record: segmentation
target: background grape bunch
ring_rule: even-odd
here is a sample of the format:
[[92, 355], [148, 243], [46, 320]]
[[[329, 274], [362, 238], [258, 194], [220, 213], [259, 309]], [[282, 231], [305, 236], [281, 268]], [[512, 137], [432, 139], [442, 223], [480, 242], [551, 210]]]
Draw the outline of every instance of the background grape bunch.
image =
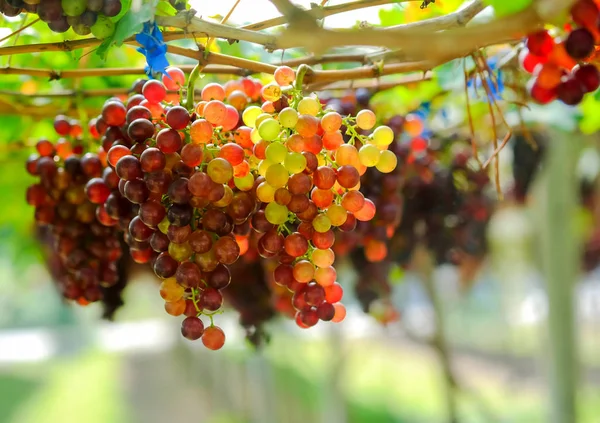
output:
[[115, 29], [115, 24], [110, 18], [118, 16], [122, 9], [121, 0], [0, 0], [0, 13], [13, 18], [23, 12], [37, 14], [42, 21], [46, 22], [52, 31], [58, 33], [63, 33], [72, 28], [77, 35], [87, 35], [91, 33], [98, 38], [105, 38], [111, 35]]

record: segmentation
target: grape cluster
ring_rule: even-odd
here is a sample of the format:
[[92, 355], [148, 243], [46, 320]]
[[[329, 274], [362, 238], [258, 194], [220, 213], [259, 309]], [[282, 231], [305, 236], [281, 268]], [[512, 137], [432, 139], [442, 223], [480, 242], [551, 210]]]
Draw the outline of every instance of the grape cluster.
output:
[[[314, 96], [305, 96], [292, 85], [296, 77], [294, 69], [282, 65], [274, 74], [275, 82], [264, 85], [251, 78], [229, 81], [225, 84], [209, 83], [202, 89], [200, 100], [191, 111], [181, 106], [178, 91], [185, 83], [185, 76], [179, 68], [169, 68], [162, 80], [139, 81], [125, 104], [118, 99], [108, 99], [94, 125], [109, 163], [104, 176], [87, 181], [87, 196], [98, 208], [98, 220], [108, 227], [122, 228], [133, 261], [151, 264], [155, 274], [161, 279], [160, 293], [164, 300], [167, 313], [176, 316], [184, 315], [182, 334], [190, 340], [200, 339], [209, 349], [220, 349], [226, 336], [213, 322], [214, 316], [221, 312], [224, 290], [232, 281], [231, 268], [243, 254], [252, 254], [277, 263], [271, 271], [273, 282], [291, 293], [296, 322], [303, 328], [314, 326], [319, 320], [340, 322], [347, 312], [341, 303], [342, 291], [333, 266], [335, 230], [352, 231], [358, 222], [370, 221], [375, 215], [376, 205], [360, 192], [360, 177], [370, 168], [392, 173], [397, 163], [397, 156], [388, 149], [394, 138], [393, 130], [386, 126], [375, 127], [376, 117], [370, 110], [363, 110], [354, 117], [342, 115], [326, 107]], [[269, 319], [271, 310], [263, 306], [265, 315], [252, 311], [247, 322], [242, 309], [242, 324], [249, 329], [249, 338], [259, 340], [262, 336], [255, 322]], [[229, 296], [239, 309], [245, 308], [239, 294]], [[260, 298], [266, 298], [264, 288], [255, 283]], [[245, 276], [239, 282], [238, 293], [244, 292]], [[203, 317], [210, 319], [210, 326], [204, 327]], [[358, 132], [373, 129], [369, 137]]]
[[520, 60], [523, 68], [528, 72], [534, 75], [528, 85], [531, 97], [540, 104], [546, 104], [557, 99], [568, 105], [578, 105], [583, 99], [585, 94], [596, 91], [600, 85], [600, 73], [595, 63], [596, 59], [596, 46], [600, 46], [600, 11], [598, 3], [593, 0], [578, 0], [572, 7], [570, 11], [572, 22], [565, 27], [564, 37], [554, 37], [548, 30], [541, 30], [527, 36], [526, 47], [520, 54]]
[[[35, 221], [49, 246], [49, 258], [50, 268], [62, 294], [66, 299], [74, 300], [83, 305], [103, 300], [103, 292], [119, 283], [123, 283], [118, 267], [123, 251], [118, 232], [101, 224], [97, 219], [98, 207], [88, 199], [90, 183], [102, 176], [104, 166], [102, 154], [89, 153], [81, 155], [81, 145], [77, 145], [62, 137], [55, 145], [47, 140], [40, 140], [36, 146], [37, 154], [32, 155], [27, 161], [26, 166], [28, 173], [40, 179], [26, 190], [27, 203], [35, 207]], [[78, 123], [59, 116], [55, 121], [55, 129], [59, 135], [75, 138], [81, 136], [82, 128]], [[112, 314], [117, 305], [113, 304], [106, 314]], [[118, 301], [114, 298], [110, 298], [113, 303]]]
[[87, 35], [91, 33], [98, 38], [105, 38], [111, 36], [115, 29], [115, 23], [110, 19], [120, 14], [122, 7], [121, 0], [0, 0], [0, 12], [6, 16], [12, 17], [24, 12], [37, 14], [41, 20], [47, 23], [52, 32], [63, 33], [72, 28], [77, 35]]

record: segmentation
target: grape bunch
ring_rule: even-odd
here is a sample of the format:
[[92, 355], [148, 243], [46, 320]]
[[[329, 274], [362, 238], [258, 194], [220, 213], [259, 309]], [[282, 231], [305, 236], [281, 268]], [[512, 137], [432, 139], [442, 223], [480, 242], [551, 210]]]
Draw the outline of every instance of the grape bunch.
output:
[[541, 104], [546, 104], [557, 99], [568, 105], [578, 105], [583, 99], [585, 94], [596, 91], [600, 85], [600, 73], [596, 65], [597, 57], [597, 46], [600, 46], [600, 3], [593, 0], [578, 0], [572, 7], [570, 11], [572, 22], [566, 25], [563, 32], [565, 36], [553, 36], [551, 32], [543, 30], [530, 34], [526, 41], [526, 48], [520, 53], [520, 60], [523, 68], [533, 75], [528, 85], [529, 91], [533, 100]]
[[23, 12], [37, 14], [42, 21], [46, 22], [52, 31], [58, 33], [63, 33], [72, 28], [77, 35], [87, 35], [91, 33], [98, 38], [102, 39], [111, 36], [115, 29], [115, 24], [111, 18], [118, 16], [122, 9], [121, 0], [0, 0], [0, 12], [6, 16], [13, 17]]
[[[290, 292], [297, 324], [304, 328], [316, 325], [319, 320], [340, 322], [347, 312], [341, 303], [342, 289], [336, 282], [333, 247], [336, 230], [353, 231], [357, 221], [368, 221], [375, 216], [376, 205], [360, 192], [360, 177], [370, 168], [392, 173], [397, 163], [396, 155], [387, 148], [393, 141], [393, 131], [385, 125], [375, 128], [376, 118], [371, 110], [363, 110], [355, 117], [345, 116], [325, 107], [315, 96], [306, 96], [292, 85], [296, 77], [294, 69], [282, 66], [274, 74], [275, 82], [264, 85], [251, 78], [229, 81], [225, 84], [209, 83], [202, 89], [200, 101], [190, 111], [183, 107], [178, 91], [185, 84], [185, 76], [180, 69], [171, 66], [162, 80], [141, 81], [134, 86], [134, 94], [124, 103], [117, 99], [108, 99], [95, 123], [108, 163], [105, 178], [95, 178], [88, 182], [88, 197], [98, 208], [98, 218], [105, 226], [122, 228], [134, 262], [151, 264], [155, 274], [161, 279], [160, 291], [168, 314], [184, 317], [181, 334], [191, 340], [201, 339], [208, 349], [219, 349], [225, 342], [225, 334], [214, 322], [214, 316], [222, 312], [223, 292], [231, 284], [242, 284], [231, 292], [244, 292], [244, 280], [232, 281], [231, 269], [241, 256], [250, 253], [278, 263], [272, 270], [272, 281]], [[357, 131], [374, 129], [367, 137]]]
[[[118, 304], [111, 287], [124, 283], [119, 265], [123, 252], [119, 233], [109, 227], [103, 225], [97, 220], [98, 210], [96, 205], [88, 198], [93, 196], [94, 189], [91, 183], [102, 176], [104, 167], [102, 154], [88, 153], [81, 155], [81, 145], [77, 145], [62, 137], [55, 145], [47, 140], [40, 140], [36, 145], [37, 154], [33, 155], [27, 160], [26, 166], [28, 173], [40, 179], [26, 190], [26, 201], [35, 208], [35, 221], [41, 234], [49, 247], [48, 253], [51, 272], [63, 296], [84, 305], [102, 300], [104, 292], [110, 292], [112, 304], [107, 309], [107, 315], [112, 315]], [[78, 123], [59, 116], [55, 121], [55, 129], [60, 136], [80, 137], [82, 129]]]

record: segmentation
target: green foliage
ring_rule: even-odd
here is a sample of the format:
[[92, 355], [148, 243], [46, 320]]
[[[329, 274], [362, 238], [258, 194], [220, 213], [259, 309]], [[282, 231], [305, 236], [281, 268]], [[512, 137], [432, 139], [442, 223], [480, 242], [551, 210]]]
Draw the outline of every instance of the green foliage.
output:
[[500, 17], [509, 15], [517, 13], [523, 10], [532, 4], [532, 0], [484, 0], [484, 3], [493, 6], [496, 16]]

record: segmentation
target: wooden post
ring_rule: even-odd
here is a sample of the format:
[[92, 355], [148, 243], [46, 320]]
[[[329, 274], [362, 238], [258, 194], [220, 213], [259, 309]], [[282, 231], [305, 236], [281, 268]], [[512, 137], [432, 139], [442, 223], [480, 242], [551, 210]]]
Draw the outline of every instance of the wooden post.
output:
[[581, 149], [581, 140], [575, 136], [556, 131], [552, 133], [545, 161], [538, 199], [539, 205], [540, 243], [540, 249], [548, 298], [548, 345], [550, 401], [550, 423], [576, 423], [576, 393], [578, 368], [577, 364], [574, 295], [574, 287], [579, 274], [581, 255], [580, 247], [581, 241], [575, 231], [574, 221], [579, 199], [579, 183], [576, 173], [576, 167]]

